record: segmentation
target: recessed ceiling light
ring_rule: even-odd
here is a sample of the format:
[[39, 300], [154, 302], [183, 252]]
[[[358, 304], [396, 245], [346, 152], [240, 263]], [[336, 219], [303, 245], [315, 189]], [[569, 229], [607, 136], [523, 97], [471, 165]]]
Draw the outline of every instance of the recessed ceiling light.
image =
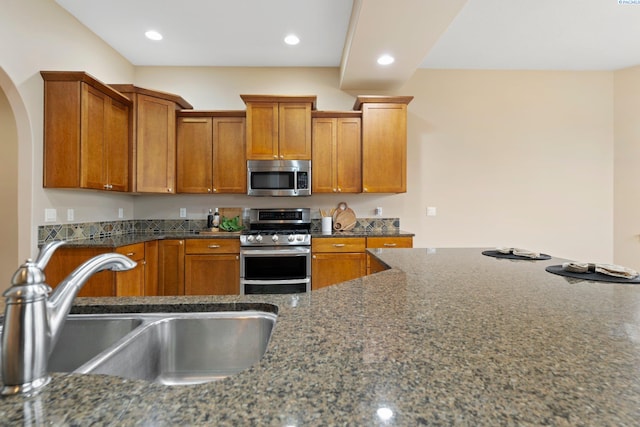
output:
[[392, 64], [395, 60], [392, 56], [386, 54], [381, 56], [377, 59], [377, 63], [381, 65], [388, 65]]
[[148, 39], [156, 41], [162, 40], [163, 38], [162, 34], [154, 30], [150, 30], [146, 32], [145, 31], [145, 35]]
[[285, 43], [289, 45], [297, 45], [300, 41], [300, 40], [296, 35], [292, 34], [288, 35], [284, 38]]

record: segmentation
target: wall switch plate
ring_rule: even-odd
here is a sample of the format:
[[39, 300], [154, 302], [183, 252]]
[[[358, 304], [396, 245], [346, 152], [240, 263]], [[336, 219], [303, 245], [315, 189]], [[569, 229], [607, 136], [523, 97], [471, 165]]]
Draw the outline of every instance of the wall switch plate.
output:
[[69, 221], [73, 221], [74, 219], [74, 209], [70, 208], [68, 209], [67, 210], [67, 220]]
[[45, 211], [45, 222], [55, 222], [57, 219], [57, 212], [55, 208], [46, 208]]
[[124, 209], [122, 208], [118, 208], [118, 218], [122, 219], [123, 217], [124, 219]]
[[180, 208], [179, 214], [180, 218], [186, 218], [187, 214], [186, 212], [186, 208]]
[[436, 216], [437, 212], [437, 211], [436, 207], [427, 207], [426, 211], [426, 215], [429, 216]]

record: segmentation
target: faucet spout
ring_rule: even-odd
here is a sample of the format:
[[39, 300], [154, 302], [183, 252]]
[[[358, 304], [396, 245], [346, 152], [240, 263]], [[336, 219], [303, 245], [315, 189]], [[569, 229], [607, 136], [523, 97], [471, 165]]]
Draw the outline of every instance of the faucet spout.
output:
[[49, 352], [53, 349], [57, 341], [67, 316], [75, 298], [83, 286], [93, 274], [104, 270], [121, 271], [132, 269], [138, 264], [129, 258], [123, 255], [115, 253], [107, 253], [105, 254], [97, 255], [78, 267], [64, 279], [60, 282], [48, 299], [47, 308], [50, 337]]
[[138, 264], [122, 254], [110, 253], [95, 256], [77, 268], [57, 286], [56, 290], [49, 296], [51, 289], [45, 282], [45, 276], [43, 270], [56, 248], [65, 242], [55, 242], [44, 246], [35, 262], [29, 259], [17, 270], [12, 279], [12, 286], [4, 293], [6, 305], [1, 340], [1, 377], [3, 384], [0, 394], [4, 395], [25, 394], [33, 394], [46, 385], [50, 379], [47, 369], [48, 358], [59, 336], [74, 299], [81, 288], [94, 273], [104, 270], [122, 271], [134, 268]]

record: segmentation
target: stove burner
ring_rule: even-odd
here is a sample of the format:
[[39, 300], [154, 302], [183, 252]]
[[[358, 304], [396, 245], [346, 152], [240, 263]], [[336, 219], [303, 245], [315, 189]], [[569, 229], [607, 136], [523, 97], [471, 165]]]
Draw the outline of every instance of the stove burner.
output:
[[240, 239], [241, 246], [308, 246], [311, 244], [310, 225], [310, 216], [309, 209], [252, 209], [250, 212], [249, 228], [241, 234]]

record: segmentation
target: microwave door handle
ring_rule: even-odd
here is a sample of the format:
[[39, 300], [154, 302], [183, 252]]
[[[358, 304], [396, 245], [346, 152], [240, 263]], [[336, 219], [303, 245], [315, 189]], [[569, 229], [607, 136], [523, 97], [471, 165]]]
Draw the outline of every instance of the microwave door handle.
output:
[[296, 169], [294, 169], [294, 188], [293, 190], [296, 195], [298, 194], [298, 170]]

